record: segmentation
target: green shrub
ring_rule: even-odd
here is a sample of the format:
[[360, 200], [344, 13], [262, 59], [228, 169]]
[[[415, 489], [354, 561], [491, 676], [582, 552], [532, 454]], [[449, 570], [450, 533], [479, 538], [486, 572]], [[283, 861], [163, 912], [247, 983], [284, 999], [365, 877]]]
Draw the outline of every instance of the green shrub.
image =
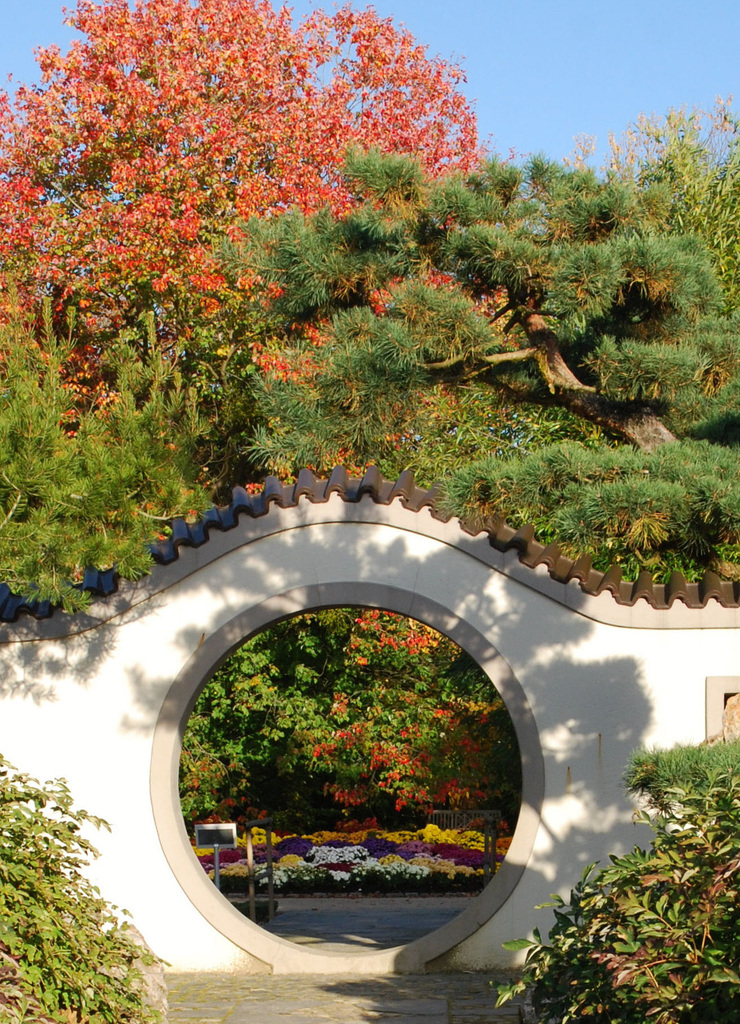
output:
[[8, 1024], [19, 1024], [23, 1021], [35, 1024], [54, 1024], [53, 1018], [44, 1013], [40, 1003], [29, 990], [23, 978], [17, 957], [11, 956], [7, 946], [0, 941], [0, 1009], [2, 1013], [2, 1020]]
[[591, 1024], [711, 1024], [740, 1018], [740, 773], [725, 769], [707, 775], [700, 789], [674, 788], [665, 791], [666, 805], [654, 818], [642, 812], [637, 819], [652, 825], [655, 835], [649, 851], [636, 848], [596, 873], [591, 865], [571, 894], [569, 904], [554, 896], [555, 923], [545, 944], [535, 930], [535, 941], [519, 940], [505, 945], [511, 949], [529, 947], [522, 979], [498, 989], [498, 1005], [530, 988], [534, 1007], [543, 1022], [588, 1019]]
[[82, 833], [84, 826], [108, 826], [87, 812], [73, 809], [70, 793], [63, 780], [48, 783], [42, 788], [37, 781], [17, 772], [0, 756], [0, 1020], [28, 1024], [54, 1022], [94, 1024], [145, 1024], [159, 1020], [159, 1014], [143, 1004], [140, 994], [141, 976], [135, 961], [154, 962], [129, 936], [126, 926], [85, 877], [82, 870], [97, 853]]
[[625, 785], [632, 795], [647, 798], [655, 808], [666, 809], [667, 804], [666, 793], [676, 788], [696, 790], [703, 790], [716, 772], [730, 771], [736, 766], [740, 766], [740, 742], [709, 745], [679, 745], [670, 749], [637, 750], [632, 753], [624, 774]]

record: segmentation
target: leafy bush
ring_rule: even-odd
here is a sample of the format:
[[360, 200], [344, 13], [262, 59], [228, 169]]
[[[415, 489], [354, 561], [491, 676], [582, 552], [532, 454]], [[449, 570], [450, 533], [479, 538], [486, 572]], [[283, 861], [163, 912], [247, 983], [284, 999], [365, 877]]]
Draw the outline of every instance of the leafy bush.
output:
[[71, 795], [63, 780], [47, 783], [42, 788], [36, 780], [18, 772], [0, 756], [0, 1018], [4, 1021], [31, 1024], [54, 1022], [94, 1024], [145, 1024], [159, 1020], [159, 1014], [143, 1004], [140, 991], [141, 976], [135, 962], [154, 962], [154, 958], [136, 945], [117, 915], [85, 877], [82, 870], [97, 853], [81, 831], [88, 825], [109, 827], [85, 811], [73, 809]]
[[655, 808], [666, 809], [668, 792], [676, 788], [698, 790], [704, 789], [716, 771], [728, 771], [740, 763], [740, 742], [710, 745], [680, 745], [670, 749], [637, 750], [632, 753], [624, 774], [625, 784], [630, 794], [647, 798]]
[[6, 945], [0, 941], [0, 1006], [3, 1015], [2, 1019], [10, 1024], [19, 1024], [24, 1021], [40, 1024], [53, 1024], [53, 1019], [45, 1014], [39, 1002], [29, 990], [24, 982], [17, 957], [11, 956]]
[[542, 1023], [587, 1018], [593, 1024], [708, 1024], [736, 1020], [740, 1014], [740, 852], [737, 838], [740, 831], [740, 773], [727, 769], [709, 774], [700, 788], [670, 788], [666, 805], [653, 819], [646, 812], [638, 815], [640, 822], [652, 824], [655, 835], [649, 851], [637, 848], [598, 872], [589, 866], [567, 902], [554, 896], [555, 923], [545, 944], [535, 930], [535, 941], [519, 940], [505, 945], [512, 950], [529, 947], [522, 979], [498, 989], [498, 1005], [530, 988], [534, 1007]]

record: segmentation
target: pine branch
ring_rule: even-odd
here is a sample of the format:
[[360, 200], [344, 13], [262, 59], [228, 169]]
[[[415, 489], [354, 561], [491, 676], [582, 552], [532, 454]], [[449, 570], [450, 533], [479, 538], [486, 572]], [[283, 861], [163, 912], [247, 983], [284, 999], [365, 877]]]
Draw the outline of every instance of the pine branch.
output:
[[518, 362], [527, 360], [536, 356], [538, 350], [533, 348], [507, 352], [494, 353], [489, 355], [477, 354], [472, 357], [468, 354], [463, 354], [452, 356], [445, 360], [425, 364], [425, 368], [431, 370], [445, 370], [466, 362], [476, 361], [491, 365], [496, 365], [508, 362]]
[[488, 356], [482, 356], [481, 361], [490, 365], [498, 365], [507, 362], [516, 362], [525, 361], [535, 357], [537, 353], [537, 348], [528, 348], [509, 352], [494, 353]]
[[12, 518], [22, 499], [22, 492], [18, 491], [15, 501], [0, 525], [0, 530], [2, 530]]

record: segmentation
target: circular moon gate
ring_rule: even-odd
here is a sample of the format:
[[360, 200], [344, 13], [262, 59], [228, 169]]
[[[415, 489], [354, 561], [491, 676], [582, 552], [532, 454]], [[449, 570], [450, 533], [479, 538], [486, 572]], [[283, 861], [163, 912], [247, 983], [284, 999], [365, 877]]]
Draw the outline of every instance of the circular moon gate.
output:
[[[178, 772], [182, 737], [196, 699], [217, 667], [243, 642], [270, 625], [297, 612], [347, 604], [347, 581], [311, 585], [276, 596], [239, 614], [204, 641], [175, 680], [162, 707], [154, 738], [151, 780], [152, 805], [160, 841], [169, 865], [195, 907], [224, 937], [272, 968], [287, 960], [303, 971], [334, 969], [340, 959], [356, 964], [357, 955], [348, 947], [347, 953], [323, 953], [293, 945], [248, 921], [219, 895], [195, 858], [184, 825], [179, 801]], [[410, 599], [414, 598], [414, 617], [448, 636], [476, 660], [500, 693], [512, 717], [522, 753], [522, 807], [509, 855], [485, 890], [452, 922], [401, 948], [358, 954], [377, 970], [419, 971], [474, 933], [502, 907], [518, 883], [528, 861], [536, 835], [543, 793], [544, 779], [536, 727], [522, 689], [499, 654], [477, 630], [438, 603], [392, 586], [358, 581], [352, 604], [407, 614]]]
[[[261, 495], [236, 494], [231, 506], [208, 513], [201, 524], [176, 523], [152, 573], [135, 584], [95, 586], [100, 595], [83, 614], [68, 616], [0, 597], [0, 751], [13, 764], [39, 778], [66, 777], [76, 802], [111, 822], [112, 832], [95, 838], [102, 855], [89, 871], [105, 898], [127, 909], [153, 949], [176, 969], [364, 973], [505, 967], [517, 960], [500, 944], [548, 924], [548, 914], [534, 909], [556, 891], [566, 896], [586, 865], [650, 840], [636, 831], [620, 779], [629, 754], [637, 746], [698, 742], [715, 730], [713, 709], [727, 692], [739, 692], [740, 596], [708, 582], [677, 587], [616, 584], [610, 574], [580, 586], [586, 570], [509, 529], [503, 549], [488, 533], [472, 535], [434, 512], [434, 497], [403, 478], [394, 484], [371, 474], [354, 482], [338, 471], [328, 482], [302, 474], [294, 488], [269, 481]], [[379, 607], [418, 619], [450, 637], [476, 660], [502, 695], [515, 726], [522, 760], [523, 803], [509, 854], [488, 888], [449, 924], [401, 948], [336, 954], [294, 945], [251, 924], [219, 897], [190, 851], [176, 788], [182, 731], [197, 694], [219, 663], [244, 641], [274, 621], [312, 609], [354, 605]]]

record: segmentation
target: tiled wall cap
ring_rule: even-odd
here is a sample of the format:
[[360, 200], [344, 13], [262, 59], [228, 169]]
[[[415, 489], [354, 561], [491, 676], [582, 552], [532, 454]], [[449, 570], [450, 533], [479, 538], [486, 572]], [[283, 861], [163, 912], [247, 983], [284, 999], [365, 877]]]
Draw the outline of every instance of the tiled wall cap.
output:
[[[317, 504], [327, 502], [335, 493], [348, 504], [368, 500], [385, 506], [397, 500], [413, 513], [428, 510], [435, 519], [446, 523], [453, 517], [439, 508], [440, 491], [438, 486], [428, 489], [418, 487], [411, 472], [406, 470], [394, 481], [385, 480], [377, 467], [370, 467], [361, 478], [351, 477], [344, 466], [336, 466], [327, 479], [317, 479], [310, 469], [301, 470], [294, 484], [282, 484], [274, 475], [267, 478], [261, 492], [251, 495], [244, 487], [234, 487], [230, 505], [209, 509], [197, 523], [174, 520], [169, 538], [149, 546], [155, 562], [166, 565], [178, 560], [180, 547], [198, 547], [208, 542], [211, 531], [226, 532], [236, 527], [240, 514], [256, 518], [267, 515], [274, 504], [283, 509], [297, 506], [302, 499]], [[616, 564], [603, 573], [593, 568], [590, 557], [585, 555], [575, 560], [564, 555], [556, 541], [545, 545], [537, 541], [532, 524], [515, 529], [500, 519], [482, 525], [477, 521], [459, 521], [460, 530], [474, 537], [485, 531], [492, 547], [503, 553], [514, 551], [522, 564], [533, 570], [542, 565], [555, 581], [566, 584], [574, 579], [584, 593], [595, 597], [607, 591], [619, 605], [631, 606], [642, 600], [657, 609], [669, 609], [677, 600], [690, 608], [704, 608], [711, 600], [726, 608], [740, 608], [740, 584], [724, 580], [709, 570], [698, 583], [688, 583], [680, 572], [673, 572], [667, 584], [658, 583], [644, 570], [635, 582], [622, 579], [621, 569]], [[50, 617], [54, 610], [48, 601], [36, 601], [13, 593], [7, 584], [0, 584], [0, 622], [15, 622], [21, 614], [41, 619]], [[117, 584], [115, 570], [87, 570], [79, 589], [104, 597], [116, 592]]]

